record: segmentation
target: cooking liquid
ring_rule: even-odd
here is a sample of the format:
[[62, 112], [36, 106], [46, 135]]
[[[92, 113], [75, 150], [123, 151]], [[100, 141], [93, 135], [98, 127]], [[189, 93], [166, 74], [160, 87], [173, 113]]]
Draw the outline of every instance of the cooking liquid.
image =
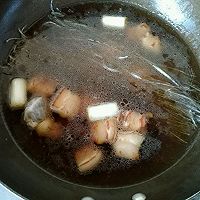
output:
[[[145, 13], [129, 6], [117, 4], [92, 4], [76, 5], [63, 9], [66, 18], [59, 20], [60, 26], [44, 22], [48, 21], [46, 17], [34, 25], [26, 34], [31, 37], [23, 45], [18, 52], [14, 53], [15, 60], [13, 64], [17, 70], [13, 76], [29, 78], [34, 75], [41, 74], [58, 80], [60, 85], [64, 85], [82, 97], [88, 105], [105, 102], [117, 102], [122, 110], [135, 110], [142, 113], [151, 111], [155, 118], [148, 124], [148, 134], [140, 150], [141, 156], [139, 162], [116, 157], [110, 145], [99, 145], [104, 153], [104, 160], [96, 169], [83, 175], [78, 172], [73, 156], [74, 151], [90, 141], [88, 124], [86, 115], [81, 114], [71, 121], [67, 121], [54, 114], [55, 120], [62, 122], [65, 127], [65, 132], [59, 140], [54, 140], [38, 137], [34, 131], [30, 131], [21, 121], [22, 111], [10, 111], [8, 107], [4, 107], [5, 116], [14, 138], [22, 150], [35, 162], [40, 166], [51, 173], [65, 180], [85, 185], [107, 187], [114, 187], [134, 184], [148, 179], [164, 171], [176, 162], [185, 152], [189, 147], [194, 136], [191, 131], [192, 130], [182, 116], [175, 117], [177, 121], [186, 125], [181, 128], [174, 123], [172, 113], [167, 112], [162, 105], [158, 103], [153, 86], [143, 84], [130, 77], [128, 73], [123, 73], [125, 69], [149, 78], [160, 78], [157, 74], [149, 68], [146, 71], [146, 60], [165, 66], [167, 71], [184, 82], [190, 82], [190, 76], [185, 77], [185, 74], [192, 74], [191, 67], [194, 61], [187, 48], [174, 32], [169, 32], [169, 28], [165, 29], [160, 21], [151, 17]], [[128, 40], [126, 29], [142, 22], [146, 22], [151, 28], [153, 33], [160, 37], [162, 45], [162, 53], [158, 55], [147, 51], [133, 41]], [[115, 28], [107, 27], [102, 24], [103, 15], [126, 17], [126, 28]], [[183, 140], [177, 139], [176, 135]]]

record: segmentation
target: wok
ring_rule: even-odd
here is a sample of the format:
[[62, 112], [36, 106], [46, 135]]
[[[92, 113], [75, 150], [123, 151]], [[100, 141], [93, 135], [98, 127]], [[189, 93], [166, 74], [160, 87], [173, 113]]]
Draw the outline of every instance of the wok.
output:
[[[87, 196], [91, 197], [96, 200], [110, 200], [114, 199], [125, 200], [130, 200], [135, 193], [144, 193], [148, 199], [154, 200], [159, 199], [182, 200], [188, 198], [200, 190], [200, 161], [199, 157], [200, 153], [200, 137], [198, 133], [187, 152], [183, 155], [179, 161], [162, 173], [148, 180], [130, 186], [113, 188], [95, 187], [80, 185], [70, 182], [63, 181], [51, 175], [33, 163], [29, 157], [19, 149], [12, 137], [12, 134], [4, 115], [5, 97], [4, 91], [7, 85], [3, 73], [1, 73], [0, 94], [0, 181], [7, 187], [23, 197], [29, 199], [43, 200], [48, 199], [80, 199]], [[200, 61], [200, 39], [199, 35], [200, 29], [200, 2], [196, 0], [171, 0], [167, 1], [157, 0], [119, 0], [118, 2], [129, 4], [143, 9], [164, 20], [170, 24], [186, 42], [192, 50], [198, 61]], [[6, 39], [19, 36], [18, 28], [25, 25], [29, 26], [34, 22], [50, 12], [50, 2], [47, 0], [1, 0], [0, 5], [0, 64], [3, 66], [6, 62], [7, 56], [13, 44], [12, 42], [6, 43]], [[88, 2], [87, 0], [59, 0], [55, 2], [55, 6], [60, 8], [70, 4]], [[196, 66], [196, 74], [200, 77], [198, 65]], [[14, 131], [19, 132], [24, 130], [17, 129]], [[97, 0], [94, 2], [100, 2]]]

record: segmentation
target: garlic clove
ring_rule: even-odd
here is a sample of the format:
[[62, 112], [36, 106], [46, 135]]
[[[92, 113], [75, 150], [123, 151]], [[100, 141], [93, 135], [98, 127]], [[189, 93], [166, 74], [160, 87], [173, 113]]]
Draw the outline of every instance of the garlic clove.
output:
[[47, 117], [47, 104], [46, 99], [45, 99], [42, 97], [35, 97], [27, 103], [24, 113], [24, 120], [27, 124], [29, 127], [34, 128], [42, 121]]
[[76, 151], [75, 154], [75, 160], [78, 168], [81, 173], [86, 172], [94, 169], [101, 161], [103, 157], [103, 154], [101, 150], [95, 146], [91, 145], [87, 145], [82, 148]]
[[63, 88], [59, 90], [54, 97], [54, 98], [50, 106], [50, 108], [54, 111], [52, 112], [58, 113], [61, 117], [66, 118], [72, 119], [73, 118], [77, 115], [80, 109], [81, 101], [79, 96], [73, 93], [69, 90], [65, 88]]
[[91, 128], [91, 132], [92, 140], [97, 144], [109, 143], [111, 144], [115, 141], [117, 133], [117, 122], [116, 118], [111, 118], [109, 119], [97, 121], [92, 123]]
[[34, 77], [29, 80], [28, 79], [27, 89], [29, 92], [40, 96], [49, 97], [55, 92], [57, 85], [57, 81], [50, 79], [47, 78], [42, 76], [36, 76]]
[[35, 129], [38, 135], [44, 137], [48, 137], [53, 139], [57, 139], [58, 138], [62, 135], [63, 131], [63, 127], [60, 123], [56, 122], [52, 119], [50, 118], [48, 118], [43, 121], [39, 123]]
[[27, 101], [27, 83], [25, 79], [21, 78], [15, 78], [11, 81], [9, 91], [9, 102], [10, 108], [15, 109], [20, 109], [24, 107]]

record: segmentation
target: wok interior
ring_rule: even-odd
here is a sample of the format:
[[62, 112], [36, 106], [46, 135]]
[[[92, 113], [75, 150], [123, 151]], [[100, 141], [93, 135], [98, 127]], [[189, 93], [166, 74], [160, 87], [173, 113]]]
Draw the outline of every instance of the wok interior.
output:
[[[102, 199], [102, 195], [105, 200], [116, 199], [130, 199], [133, 194], [140, 192], [144, 193], [148, 199], [168, 199], [175, 200], [188, 198], [199, 191], [199, 170], [200, 160], [198, 159], [200, 150], [199, 145], [199, 134], [194, 134], [195, 141], [190, 147], [185, 156], [175, 165], [157, 177], [143, 183], [128, 187], [124, 187], [116, 189], [108, 189], [92, 187], [88, 188], [83, 186], [75, 185], [71, 182], [61, 181], [42, 170], [32, 163], [19, 149], [9, 135], [12, 135], [7, 126], [17, 128], [12, 122], [8, 121], [9, 117], [4, 117], [10, 115], [7, 109], [7, 115], [5, 99], [8, 95], [5, 95], [9, 82], [7, 76], [1, 76], [1, 94], [0, 98], [1, 102], [1, 118], [0, 122], [1, 130], [0, 144], [1, 148], [0, 155], [1, 168], [0, 180], [9, 187], [19, 194], [30, 199], [62, 199], [66, 197], [70, 199], [80, 199], [85, 196], [90, 196], [96, 199]], [[137, 7], [143, 8], [149, 12], [153, 13], [173, 26], [192, 50], [198, 61], [200, 53], [199, 47], [200, 39], [198, 35], [199, 31], [199, 1], [179, 1], [181, 0], [166, 2], [155, 0], [150, 1], [142, 0], [119, 1], [123, 4], [127, 3]], [[0, 21], [0, 27], [4, 34], [0, 34], [0, 47], [1, 51], [0, 58], [0, 63], [5, 65], [8, 54], [13, 45], [12, 41], [8, 43], [5, 42], [8, 38], [19, 37], [18, 28], [22, 28], [25, 25], [30, 25], [35, 21], [49, 12], [49, 1], [41, 1], [33, 0], [32, 2], [20, 0], [18, 1], [11, 1], [3, 2], [3, 7], [1, 4], [3, 18]], [[67, 7], [69, 4], [80, 3], [80, 1], [73, 0], [65, 1], [59, 0], [54, 2], [54, 7]], [[193, 70], [198, 83], [199, 66], [196, 61], [193, 56], [191, 60], [194, 66]], [[3, 65], [3, 71], [8, 72], [7, 67]], [[21, 133], [21, 126], [18, 126], [17, 132]], [[82, 0], [81, 3], [87, 2], [87, 0]]]
[[[134, 57], [127, 61], [120, 62], [114, 58], [133, 54], [138, 47], [131, 45], [125, 48], [120, 36], [123, 31], [117, 30], [114, 34], [109, 30], [101, 30], [99, 23], [99, 17], [103, 14], [117, 15], [120, 7], [123, 11], [119, 14], [130, 16], [130, 21], [139, 22], [146, 22], [153, 27], [153, 31], [158, 34], [162, 35], [162, 42], [166, 38], [165, 44], [171, 39], [178, 36], [173, 32], [172, 36], [166, 33], [164, 29], [158, 27], [157, 21], [152, 18], [146, 18], [146, 14], [140, 11], [117, 4], [88, 4], [83, 6], [76, 6], [64, 9], [63, 11], [68, 12], [68, 18], [64, 21], [58, 21], [66, 24], [64, 28], [49, 24], [41, 28], [41, 24], [47, 19], [42, 20], [28, 31], [27, 35], [32, 36], [37, 32], [41, 33], [31, 39], [26, 41], [13, 55], [16, 60], [9, 62], [16, 68], [4, 85], [4, 91], [7, 91], [7, 86], [12, 78], [17, 76], [28, 78], [35, 74], [43, 73], [53, 78], [59, 79], [60, 83], [66, 85], [76, 92], [90, 96], [94, 96], [100, 101], [116, 101], [123, 107], [141, 112], [150, 111], [155, 113], [155, 119], [149, 129], [151, 133], [142, 146], [141, 151], [144, 158], [141, 162], [132, 162], [121, 160], [108, 160], [109, 167], [102, 165], [101, 170], [97, 170], [92, 173], [83, 176], [77, 173], [73, 166], [68, 161], [73, 152], [69, 147], [67, 136], [69, 134], [77, 139], [73, 130], [67, 130], [66, 135], [59, 141], [53, 141], [46, 139], [40, 138], [35, 134], [30, 132], [26, 125], [21, 123], [21, 111], [17, 111], [11, 112], [7, 106], [5, 100], [3, 110], [5, 118], [14, 139], [22, 150], [36, 163], [43, 168], [53, 174], [65, 180], [85, 185], [111, 187], [130, 185], [144, 181], [155, 176], [164, 171], [176, 162], [183, 155], [190, 145], [195, 133], [189, 136], [181, 135], [186, 143], [179, 140], [171, 135], [166, 135], [168, 130], [166, 126], [160, 119], [165, 119], [165, 114], [161, 107], [154, 104], [153, 99], [149, 97], [150, 91], [155, 89], [144, 86], [137, 88], [132, 84], [138, 80], [128, 81], [125, 73], [120, 74], [115, 72], [122, 66], [128, 66], [129, 73], [136, 71], [143, 75], [144, 71], [138, 70], [136, 65], [148, 65], [143, 60], [143, 56]], [[171, 47], [170, 44], [166, 44], [167, 47], [161, 58], [153, 55], [145, 55], [150, 60], [170, 62], [170, 50], [177, 51], [175, 56], [180, 65], [185, 73], [190, 73], [191, 67], [196, 64], [192, 53], [185, 51], [186, 47], [180, 41], [178, 37], [172, 41], [176, 43], [178, 47]], [[188, 80], [181, 73], [177, 75], [185, 81], [190, 81], [190, 75]], [[183, 55], [186, 55], [182, 61], [179, 57]], [[185, 58], [187, 65], [190, 61], [190, 65], [185, 66], [184, 60]], [[156, 76], [151, 70], [150, 74]], [[79, 23], [73, 20], [79, 19]], [[6, 100], [7, 93], [3, 99]], [[158, 122], [162, 124], [159, 128]], [[161, 21], [158, 25], [163, 25]], [[182, 48], [182, 52], [177, 52]], [[109, 69], [104, 69], [106, 65]], [[118, 175], [123, 173], [123, 177]]]

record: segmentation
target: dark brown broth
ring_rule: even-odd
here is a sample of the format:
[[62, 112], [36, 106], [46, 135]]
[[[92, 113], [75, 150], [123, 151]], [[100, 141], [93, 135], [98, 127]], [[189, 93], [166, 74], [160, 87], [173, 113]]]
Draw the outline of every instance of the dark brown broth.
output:
[[[70, 63], [64, 71], [55, 71], [59, 68], [51, 57], [42, 57], [41, 62], [39, 56], [37, 61], [33, 58], [38, 55], [34, 52], [41, 52], [38, 50], [29, 49], [28, 40], [20, 51], [16, 53], [16, 67], [22, 66], [26, 66], [26, 70], [17, 74], [29, 78], [31, 74], [45, 73], [54, 78], [59, 79], [60, 83], [69, 87], [81, 95], [85, 94], [94, 98], [99, 102], [117, 101], [122, 109], [132, 109], [141, 112], [150, 111], [155, 115], [155, 119], [150, 122], [148, 128], [149, 132], [147, 137], [140, 150], [141, 154], [141, 161], [131, 161], [113, 156], [112, 150], [109, 145], [102, 145], [101, 147], [104, 151], [105, 159], [95, 170], [88, 174], [84, 175], [80, 175], [77, 170], [73, 158], [74, 150], [88, 141], [88, 126], [85, 117], [79, 116], [71, 122], [62, 121], [65, 126], [65, 133], [60, 140], [55, 141], [38, 137], [35, 133], [30, 131], [26, 126], [21, 123], [21, 111], [10, 112], [6, 106], [4, 112], [14, 138], [25, 153], [35, 162], [48, 171], [65, 180], [81, 184], [93, 186], [110, 187], [129, 185], [144, 181], [164, 171], [172, 165], [183, 155], [190, 144], [192, 138], [184, 135], [181, 135], [187, 143], [183, 143], [176, 138], [169, 134], [168, 126], [173, 127], [173, 123], [168, 120], [170, 114], [163, 109], [162, 105], [156, 104], [156, 99], [150, 89], [141, 86], [134, 82], [127, 81], [124, 75], [115, 74], [108, 72], [104, 69], [92, 68], [94, 63], [87, 63], [82, 57], [76, 62], [76, 57], [68, 62], [74, 62], [74, 66], [78, 66], [76, 70]], [[152, 27], [152, 31], [160, 37], [163, 44], [169, 45], [173, 44], [171, 48], [164, 48], [162, 57], [156, 57], [156, 62], [163, 63], [168, 66], [173, 74], [173, 67], [179, 67], [187, 73], [191, 72], [189, 64], [189, 56], [187, 53], [187, 48], [180, 40], [160, 26], [160, 22], [152, 18], [139, 10], [124, 5], [114, 4], [85, 4], [62, 9], [66, 14], [66, 19], [78, 22], [98, 30], [102, 33], [102, 27], [100, 20], [102, 15], [118, 15], [128, 17], [130, 24], [145, 22]], [[33, 36], [36, 30], [39, 32], [39, 38], [42, 42], [40, 35], [44, 34], [43, 37], [52, 36], [47, 34], [49, 29], [41, 29], [41, 24], [45, 18], [32, 27], [26, 34]], [[86, 72], [79, 71], [80, 61], [85, 62], [88, 69]], [[118, 40], [117, 36], [122, 34], [122, 30], [116, 30], [114, 36], [114, 43]], [[155, 56], [151, 56], [147, 53], [146, 57], [150, 60], [155, 60]], [[59, 40], [59, 36], [55, 43], [53, 40], [51, 45], [56, 45]], [[55, 115], [56, 120], [62, 120], [56, 115]], [[177, 131], [175, 127], [172, 131], [176, 134]], [[37, 62], [35, 68], [33, 68], [34, 62]], [[51, 64], [55, 66], [55, 68], [50, 68]], [[23, 58], [26, 52], [27, 58]], [[38, 40], [37, 36], [32, 39]], [[65, 58], [70, 60], [70, 56]], [[82, 83], [76, 83], [82, 80]], [[180, 122], [184, 122], [182, 118]], [[50, 71], [48, 73], [48, 66]], [[94, 75], [94, 69], [96, 70]]]

